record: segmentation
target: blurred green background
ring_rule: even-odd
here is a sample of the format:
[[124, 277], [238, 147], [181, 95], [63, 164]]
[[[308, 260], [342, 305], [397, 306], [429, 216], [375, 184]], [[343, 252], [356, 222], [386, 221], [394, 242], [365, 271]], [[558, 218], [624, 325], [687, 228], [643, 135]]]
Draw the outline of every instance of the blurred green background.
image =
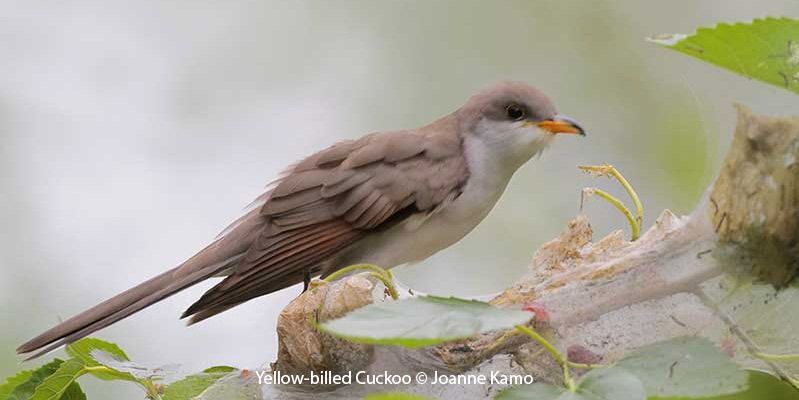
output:
[[[44, 329], [185, 259], [213, 238], [286, 165], [337, 140], [358, 137], [366, 132], [419, 126], [455, 109], [480, 87], [500, 79], [520, 79], [539, 86], [554, 99], [560, 111], [577, 119], [589, 130], [588, 138], [563, 137], [548, 151], [518, 172], [502, 200], [484, 223], [460, 243], [420, 264], [394, 270], [405, 284], [421, 292], [477, 296], [495, 293], [525, 273], [535, 247], [557, 234], [579, 210], [581, 187], [598, 185], [622, 197], [623, 193], [608, 180], [594, 180], [578, 172], [576, 165], [611, 162], [638, 188], [651, 223], [663, 208], [688, 213], [713, 176], [729, 142], [734, 124], [733, 102], [741, 102], [764, 114], [797, 114], [799, 103], [794, 94], [732, 74], [645, 42], [645, 36], [666, 32], [692, 33], [696, 27], [769, 15], [799, 17], [799, 3], [793, 0], [756, 2], [748, 1], [319, 1], [133, 2], [74, 2], [6, 1], [0, 7], [0, 285], [0, 377], [21, 368], [13, 348]], [[178, 316], [211, 282], [186, 291], [99, 333], [98, 337], [117, 342], [137, 361], [155, 365], [181, 362], [187, 372], [218, 364], [253, 368], [275, 359], [275, 328], [276, 313], [300, 291], [294, 288], [248, 303], [191, 328], [184, 328]], [[623, 218], [595, 199], [585, 207], [599, 235], [626, 226]], [[98, 384], [87, 378], [84, 385], [91, 398], [141, 399], [138, 389], [123, 383]]]

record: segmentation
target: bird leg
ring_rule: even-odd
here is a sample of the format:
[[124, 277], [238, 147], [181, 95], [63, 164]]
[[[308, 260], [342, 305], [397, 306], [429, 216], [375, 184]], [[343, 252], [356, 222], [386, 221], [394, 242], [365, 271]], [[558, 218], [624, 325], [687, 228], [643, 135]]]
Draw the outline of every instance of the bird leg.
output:
[[303, 290], [302, 292], [304, 293], [310, 288], [311, 284], [312, 277], [311, 272], [311, 268], [309, 267], [304, 270], [303, 286]]

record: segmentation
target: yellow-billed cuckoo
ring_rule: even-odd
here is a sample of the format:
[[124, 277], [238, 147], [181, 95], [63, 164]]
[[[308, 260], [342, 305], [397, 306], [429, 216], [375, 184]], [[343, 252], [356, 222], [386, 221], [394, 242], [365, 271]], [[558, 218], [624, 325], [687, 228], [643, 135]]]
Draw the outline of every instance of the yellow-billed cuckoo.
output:
[[189, 323], [198, 322], [249, 300], [302, 282], [310, 275], [326, 275], [341, 267], [356, 263], [371, 263], [387, 268], [424, 259], [460, 240], [486, 216], [500, 197], [514, 172], [533, 156], [542, 151], [558, 133], [584, 134], [583, 129], [571, 119], [558, 114], [552, 102], [536, 88], [520, 82], [500, 82], [484, 89], [469, 99], [462, 107], [430, 124], [416, 129], [373, 133], [356, 140], [344, 141], [311, 155], [289, 168], [268, 191], [256, 200], [252, 209], [228, 227], [215, 241], [182, 264], [69, 319], [20, 346], [17, 350], [19, 354], [37, 351], [36, 356], [86, 336], [186, 288], [214, 276], [227, 276], [186, 310], [182, 317], [190, 317]]

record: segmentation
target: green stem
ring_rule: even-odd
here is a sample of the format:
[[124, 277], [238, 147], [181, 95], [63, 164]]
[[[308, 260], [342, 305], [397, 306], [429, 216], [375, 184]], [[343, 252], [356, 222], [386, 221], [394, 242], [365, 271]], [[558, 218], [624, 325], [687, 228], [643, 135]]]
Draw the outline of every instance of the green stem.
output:
[[389, 292], [390, 296], [395, 300], [399, 297], [396, 289], [392, 282], [393, 280], [393, 276], [390, 271], [379, 267], [373, 264], [363, 263], [365, 264], [355, 264], [340, 269], [327, 276], [323, 281], [329, 283], [333, 281], [356, 271], [367, 271], [369, 274], [382, 282]]
[[604, 367], [607, 365], [599, 364], [590, 364], [578, 363], [572, 362], [567, 360], [568, 365], [572, 368], [588, 369], [592, 369]]
[[596, 188], [587, 188], [583, 190], [587, 193], [594, 194], [606, 200], [625, 216], [631, 228], [631, 241], [634, 241], [638, 239], [640, 235], [640, 226], [639, 224], [631, 212], [619, 199], [600, 189]]
[[564, 382], [568, 390], [573, 393], [576, 392], [576, 385], [573, 379], [571, 378], [568, 363], [564, 363], [562, 366], [563, 372], [563, 376]]
[[518, 330], [508, 330], [489, 347], [487, 351], [490, 353], [510, 339], [518, 335], [524, 334]]
[[569, 368], [569, 362], [553, 345], [542, 336], [534, 330], [522, 325], [517, 325], [516, 329], [528, 336], [540, 344], [555, 360], [563, 369], [563, 379], [566, 386], [572, 393], [577, 389], [573, 379], [571, 378]]
[[[163, 400], [157, 384], [147, 377], [147, 379], [135, 378], [134, 382], [139, 384], [145, 390], [146, 398], [152, 400]], [[99, 365], [95, 366], [84, 366], [83, 370], [87, 373], [102, 372], [120, 374], [120, 372], [103, 365]]]
[[549, 342], [545, 338], [535, 331], [525, 326], [521, 325], [517, 325], [516, 329], [520, 331], [534, 340], [540, 344], [556, 361], [560, 365], [568, 363], [561, 353]]
[[616, 198], [598, 189], [590, 189], [602, 197], [614, 204], [628, 219], [628, 221], [634, 221], [635, 225], [631, 222], [631, 225], [636, 233], [632, 235], [631, 242], [639, 238], [641, 226], [643, 225], [643, 206], [639, 197], [632, 186], [616, 168], [609, 164], [594, 166], [579, 166], [579, 168], [596, 176], [608, 176], [616, 179], [621, 184], [632, 200], [634, 204], [636, 212], [634, 218], [631, 212]]
[[84, 366], [84, 370], [87, 372], [117, 372], [109, 368], [101, 365], [99, 366]]
[[390, 279], [387, 279], [384, 275], [371, 271], [370, 270], [370, 275], [376, 278], [381, 281], [388, 291], [393, 300], [397, 300], [399, 296], [393, 284]]
[[152, 380], [148, 379], [144, 379], [139, 381], [145, 389], [147, 399], [154, 400], [162, 400], [162, 396], [156, 384]]
[[609, 172], [613, 177], [617, 179], [624, 188], [632, 200], [636, 209], [636, 220], [639, 226], [643, 224], [643, 206], [637, 194], [631, 185], [615, 167], [609, 165], [610, 169]]
[[332, 273], [325, 278], [324, 281], [331, 282], [341, 277], [351, 273], [355, 271], [370, 271], [376, 273], [385, 277], [386, 279], [393, 280], [393, 276], [390, 271], [379, 267], [373, 264], [363, 263], [365, 264], [356, 264], [345, 267], [338, 270]]

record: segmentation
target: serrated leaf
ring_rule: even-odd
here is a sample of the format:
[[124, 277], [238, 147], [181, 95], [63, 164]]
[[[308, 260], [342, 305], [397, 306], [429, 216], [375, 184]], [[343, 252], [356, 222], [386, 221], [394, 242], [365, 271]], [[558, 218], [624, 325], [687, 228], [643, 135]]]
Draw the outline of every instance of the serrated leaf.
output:
[[[708, 398], [703, 400], [796, 400], [799, 396], [799, 392], [789, 384], [770, 374], [760, 371], [749, 370], [748, 389], [743, 392], [722, 396]], [[667, 400], [690, 400], [687, 398], [671, 398]]]
[[85, 394], [80, 386], [77, 382], [73, 382], [72, 384], [68, 386], [66, 391], [62, 394], [59, 400], [87, 400], [86, 394]]
[[0, 387], [0, 400], [6, 400], [10, 395], [15, 388], [29, 379], [33, 375], [34, 370], [26, 370], [24, 371], [19, 371], [16, 375], [8, 377], [4, 383]]
[[322, 323], [318, 326], [325, 332], [356, 342], [392, 345], [415, 348], [438, 344], [443, 342], [470, 337], [482, 332], [509, 328], [526, 323], [534, 317], [528, 312], [497, 308], [485, 302], [432, 296], [423, 296], [397, 301], [371, 304], [353, 311], [341, 318]]
[[[193, 400], [217, 400], [221, 399], [228, 400], [259, 400], [263, 398], [268, 398], [279, 397], [283, 396], [282, 392], [270, 385], [263, 386], [258, 383], [254, 373], [247, 374], [241, 373], [239, 374], [229, 374], [219, 379], [207, 389]], [[273, 395], [265, 394], [270, 391], [273, 391]]]
[[660, 35], [648, 39], [653, 42], [751, 78], [755, 79], [799, 93], [799, 20], [784, 18], [755, 19], [752, 23], [720, 24], [712, 28], [699, 28], [694, 35], [675, 34], [671, 35]]
[[177, 364], [171, 364], [159, 366], [151, 366], [131, 361], [119, 360], [111, 354], [99, 349], [92, 350], [91, 357], [104, 366], [113, 370], [113, 375], [118, 377], [114, 379], [124, 379], [133, 381], [148, 380], [146, 379], [162, 380], [176, 373], [179, 367]]
[[165, 388], [162, 396], [163, 400], [187, 400], [192, 399], [201, 394], [209, 387], [215, 383], [220, 379], [237, 370], [235, 368], [222, 366], [207, 368], [203, 373], [186, 376], [182, 379], [170, 384]]
[[643, 384], [636, 376], [621, 368], [600, 368], [589, 371], [578, 382], [575, 392], [571, 392], [564, 388], [542, 383], [537, 383], [530, 385], [516, 386], [503, 391], [497, 396], [495, 400], [645, 400], [647, 396]]
[[[799, 315], [795, 312], [799, 307], [799, 282], [792, 286], [777, 290], [773, 286], [764, 284], [752, 284], [742, 288], [724, 298], [721, 305], [723, 311], [730, 315], [763, 352], [773, 354], [799, 354]], [[779, 366], [794, 379], [799, 379], [799, 357], [780, 359], [770, 361]], [[759, 359], [754, 359], [741, 345], [735, 352], [737, 361], [746, 367], [755, 368], [762, 368], [766, 366]], [[729, 335], [727, 328], [718, 335]]]
[[655, 397], [693, 397], [697, 398], [723, 395], [741, 392], [747, 388], [748, 375], [707, 339], [695, 337], [681, 337], [643, 347], [619, 361], [615, 367], [625, 369], [639, 378], [643, 382], [647, 395]]
[[[30, 400], [59, 400], [63, 394], [65, 394], [80, 376], [86, 373], [85, 366], [80, 360], [71, 359], [61, 364], [56, 371], [47, 377], [41, 384], [37, 386]], [[73, 388], [70, 395], [75, 396], [75, 389]], [[79, 387], [77, 390], [80, 391]]]
[[64, 361], [59, 359], [54, 359], [54, 360], [35, 369], [26, 381], [16, 386], [9, 395], [6, 400], [29, 400], [38, 386], [49, 376], [55, 372]]
[[81, 361], [84, 365], [92, 367], [97, 366], [105, 366], [111, 369], [111, 371], [91, 371], [92, 376], [105, 380], [118, 380], [137, 381], [136, 377], [126, 372], [117, 370], [96, 359], [95, 354], [99, 351], [109, 355], [110, 358], [120, 361], [129, 361], [127, 354], [118, 346], [113, 343], [94, 338], [84, 338], [68, 345], [65, 350], [73, 358]]
[[83, 338], [66, 346], [66, 352], [72, 357], [81, 360], [86, 366], [92, 366], [101, 365], [91, 356], [91, 352], [98, 349], [112, 355], [119, 360], [128, 361], [130, 360], [126, 353], [116, 344], [95, 338]]
[[433, 400], [431, 398], [414, 394], [409, 393], [397, 392], [388, 392], [384, 393], [376, 393], [368, 394], [363, 400]]
[[[702, 398], [702, 400], [795, 400], [799, 398], [799, 392], [789, 384], [770, 374], [762, 371], [748, 370], [748, 387], [745, 391], [733, 394]], [[691, 397], [670, 397], [662, 398], [658, 397], [657, 400], [692, 400], [697, 398]]]
[[239, 370], [237, 368], [229, 366], [214, 366], [208, 368], [203, 371], [203, 373], [228, 373]]

